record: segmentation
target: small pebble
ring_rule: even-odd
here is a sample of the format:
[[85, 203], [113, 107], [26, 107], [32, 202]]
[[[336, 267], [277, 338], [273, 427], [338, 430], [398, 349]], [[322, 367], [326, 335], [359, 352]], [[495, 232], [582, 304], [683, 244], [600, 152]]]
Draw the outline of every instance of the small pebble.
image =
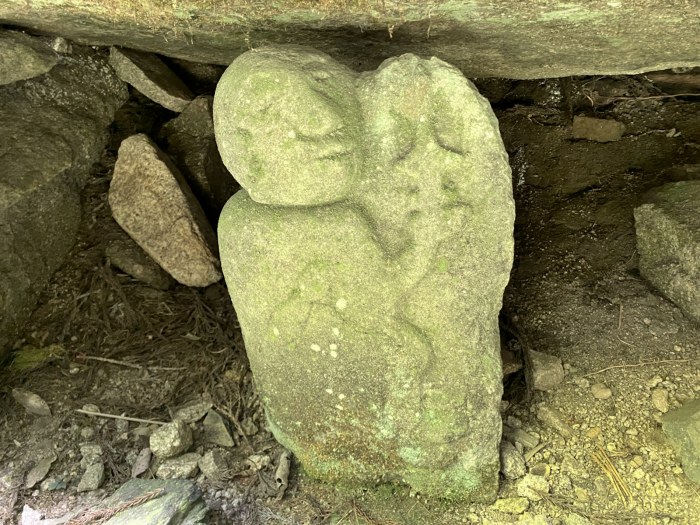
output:
[[646, 386], [651, 389], [652, 388], [654, 388], [663, 381], [662, 377], [658, 375], [655, 375], [646, 382]]
[[557, 431], [560, 435], [566, 439], [570, 439], [574, 434], [574, 430], [565, 420], [564, 416], [557, 410], [543, 405], [538, 409], [537, 418], [544, 423]]
[[576, 385], [580, 388], [584, 389], [588, 389], [590, 386], [590, 382], [588, 379], [584, 378], [578, 378], [580, 379], [576, 380]]
[[529, 473], [538, 476], [547, 477], [551, 474], [551, 469], [550, 465], [543, 463], [536, 463], [529, 468]]
[[601, 431], [600, 427], [592, 427], [586, 431], [586, 436], [590, 439], [596, 439], [601, 435]]
[[517, 514], [521, 514], [526, 511], [529, 505], [529, 500], [525, 497], [515, 497], [511, 498], [502, 498], [497, 500], [492, 507], [500, 512], [517, 515]]
[[508, 441], [505, 440], [501, 442], [500, 449], [501, 471], [506, 479], [518, 479], [526, 474], [526, 464], [522, 454], [518, 451], [516, 447]]
[[590, 500], [590, 496], [589, 492], [585, 488], [579, 487], [574, 487], [574, 494], [577, 500], [581, 502], [589, 502]]
[[532, 501], [539, 501], [542, 499], [542, 495], [549, 493], [550, 487], [549, 483], [544, 477], [531, 474], [526, 474], [517, 484], [516, 489], [518, 496], [525, 497]]
[[602, 383], [598, 383], [591, 386], [591, 392], [594, 398], [601, 400], [606, 400], [612, 397], [612, 390]]
[[666, 389], [660, 388], [655, 388], [652, 392], [651, 398], [653, 406], [659, 411], [663, 413], [668, 412], [669, 408], [669, 393]]

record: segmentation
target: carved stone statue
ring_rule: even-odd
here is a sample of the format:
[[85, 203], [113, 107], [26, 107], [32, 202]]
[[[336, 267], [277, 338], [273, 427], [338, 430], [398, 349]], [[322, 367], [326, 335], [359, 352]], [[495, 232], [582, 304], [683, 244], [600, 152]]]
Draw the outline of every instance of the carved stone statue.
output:
[[273, 435], [296, 455], [308, 473], [324, 480], [349, 483], [403, 482], [428, 495], [481, 502], [496, 497], [501, 422], [498, 409], [502, 390], [499, 350], [498, 313], [512, 263], [514, 210], [509, 165], [490, 105], [458, 70], [435, 58], [427, 60], [409, 54], [385, 61], [375, 72], [355, 73], [315, 50], [291, 46], [262, 48], [243, 54], [230, 65], [217, 87], [214, 108], [216, 138], [224, 163], [243, 188], [226, 204], [218, 227], [223, 272], [241, 325], [253, 373]]

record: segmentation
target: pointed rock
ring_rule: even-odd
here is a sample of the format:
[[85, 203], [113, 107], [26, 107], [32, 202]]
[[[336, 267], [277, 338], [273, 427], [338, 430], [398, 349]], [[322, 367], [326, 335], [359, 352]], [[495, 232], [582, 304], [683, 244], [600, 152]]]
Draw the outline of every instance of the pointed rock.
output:
[[138, 134], [125, 139], [120, 147], [109, 192], [109, 201], [114, 218], [127, 233], [165, 270], [179, 282], [188, 286], [205, 287], [218, 281], [221, 277], [214, 233], [206, 218], [202, 209], [180, 173], [170, 160], [146, 135]]
[[127, 49], [120, 49], [113, 47], [110, 50], [110, 64], [114, 69], [121, 80], [130, 84], [144, 95], [155, 102], [172, 111], [181, 112], [193, 98], [191, 92], [175, 73], [154, 54]]
[[204, 430], [204, 434], [207, 442], [216, 444], [225, 447], [233, 447], [235, 444], [226, 426], [222, 417], [214, 410], [209, 410], [203, 422]]

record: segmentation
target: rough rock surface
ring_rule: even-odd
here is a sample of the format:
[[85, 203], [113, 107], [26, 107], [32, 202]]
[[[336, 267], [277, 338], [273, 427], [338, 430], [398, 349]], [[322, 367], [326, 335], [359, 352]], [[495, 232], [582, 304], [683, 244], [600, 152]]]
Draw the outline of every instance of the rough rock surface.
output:
[[233, 447], [235, 444], [226, 426], [222, 417], [215, 410], [211, 409], [208, 412], [203, 422], [205, 440], [210, 443], [213, 443], [225, 447]]
[[265, 406], [271, 430], [314, 477], [349, 482], [404, 481], [425, 494], [464, 500], [492, 500], [497, 488], [501, 382], [498, 315], [512, 260], [513, 201], [509, 166], [492, 109], [458, 70], [439, 60], [406, 55], [386, 62], [376, 71], [357, 75], [318, 51], [296, 47], [270, 48], [245, 54], [230, 66], [216, 89], [214, 112], [216, 134], [223, 161], [245, 189], [228, 201], [219, 222], [219, 235], [226, 279], [243, 331], [251, 366]]
[[0, 225], [0, 310], [0, 358], [21, 324], [28, 316], [42, 290], [74, 242], [81, 214], [79, 193], [88, 177], [91, 166], [99, 158], [108, 137], [108, 128], [116, 111], [128, 97], [128, 91], [103, 58], [88, 50], [76, 47], [73, 54], [66, 56], [46, 74], [24, 82], [0, 86]]
[[541, 352], [530, 350], [530, 356], [532, 367], [532, 388], [536, 390], [547, 391], [552, 390], [564, 381], [564, 370], [561, 361], [558, 357]]
[[58, 57], [42, 39], [32, 37], [21, 32], [0, 30], [0, 85], [9, 84], [15, 82], [32, 78], [48, 72], [58, 61]]
[[109, 193], [109, 203], [116, 221], [160, 266], [179, 282], [188, 286], [204, 287], [218, 281], [221, 277], [216, 251], [216, 238], [201, 207], [192, 193], [185, 180], [171, 161], [146, 135], [138, 134], [125, 139], [120, 146]]
[[461, 68], [468, 77], [535, 78], [577, 75], [633, 73], [700, 64], [700, 30], [700, 13], [695, 2], [552, 0], [532, 2], [505, 0], [459, 0], [428, 2], [424, 0], [338, 1], [261, 0], [249, 3], [238, 0], [191, 0], [184, 2], [113, 0], [108, 3], [80, 0], [4, 0], [0, 5], [0, 21], [61, 35], [84, 43], [132, 47], [186, 59], [227, 65], [243, 51], [269, 44], [293, 42], [322, 49], [346, 64], [371, 70], [386, 58], [410, 52], [423, 56], [437, 56]]
[[156, 476], [161, 479], [184, 479], [193, 477], [198, 472], [198, 464], [201, 458], [200, 454], [194, 453], [189, 453], [165, 460], [161, 463], [156, 472]]
[[700, 484], [700, 398], [686, 403], [680, 408], [665, 414], [662, 418], [662, 428], [672, 445], [679, 455], [686, 475], [696, 483]]
[[141, 52], [130, 49], [118, 49], [113, 47], [110, 51], [110, 64], [115, 70], [120, 78], [134, 87], [141, 93], [155, 102], [172, 111], [179, 112], [183, 111], [192, 98], [192, 94], [185, 84], [155, 55]]
[[92, 464], [87, 468], [82, 476], [77, 489], [78, 492], [84, 492], [97, 490], [103, 482], [105, 477], [105, 469], [104, 464], [101, 462]]
[[700, 322], [700, 181], [685, 181], [667, 184], [651, 192], [647, 197], [647, 203], [635, 209], [635, 220], [637, 247], [640, 256], [639, 267], [641, 273], [649, 282], [677, 305], [689, 316]]
[[205, 523], [207, 509], [200, 490], [193, 482], [186, 480], [149, 480], [135, 479], [127, 482], [112, 496], [103, 503], [105, 508], [113, 507], [125, 502], [134, 500], [148, 493], [162, 489], [162, 495], [137, 506], [126, 509], [108, 520], [104, 525], [160, 525], [166, 523], [170, 525], [199, 525]]
[[151, 450], [154, 455], [161, 459], [170, 458], [188, 450], [193, 442], [192, 432], [189, 426], [184, 422], [180, 420], [176, 420], [173, 422], [162, 426], [152, 433], [150, 437], [149, 444]]
[[213, 96], [200, 96], [191, 102], [178, 117], [165, 124], [162, 129], [162, 133], [167, 143], [166, 151], [187, 180], [194, 193], [214, 224], [218, 219], [219, 213], [228, 199], [233, 195], [237, 188], [235, 181], [223, 164], [215, 140], [212, 114]]

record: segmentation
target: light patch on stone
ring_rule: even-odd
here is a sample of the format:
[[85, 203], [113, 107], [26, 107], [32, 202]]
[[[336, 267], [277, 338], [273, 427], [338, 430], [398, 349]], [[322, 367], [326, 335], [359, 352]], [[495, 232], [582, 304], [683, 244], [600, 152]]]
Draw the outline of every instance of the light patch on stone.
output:
[[335, 405], [335, 408], [342, 411], [343, 410], [344, 410], [343, 406], [339, 404]]
[[347, 397], [342, 393], [338, 395], [338, 399], [341, 400], [345, 399]]
[[329, 394], [333, 394], [333, 390], [329, 388], [330, 389], [325, 389], [325, 393], [326, 392]]
[[337, 358], [338, 354], [336, 351], [330, 351], [330, 354], [332, 358]]
[[332, 331], [335, 336], [339, 336], [340, 335], [340, 331], [339, 328], [333, 326]]
[[287, 137], [291, 139], [295, 139], [296, 138], [296, 134], [294, 130], [290, 130], [287, 134]]
[[320, 346], [317, 344], [313, 344], [310, 346], [311, 350], [312, 350], [316, 352], [320, 352], [321, 350]]
[[345, 310], [347, 306], [347, 300], [343, 298], [339, 298], [336, 303], [336, 309], [341, 310]]
[[279, 336], [280, 334], [279, 329], [277, 327], [273, 327], [273, 333], [275, 336]]
[[333, 343], [329, 345], [329, 349], [332, 350], [336, 350], [338, 349], [338, 345], [334, 343]]

